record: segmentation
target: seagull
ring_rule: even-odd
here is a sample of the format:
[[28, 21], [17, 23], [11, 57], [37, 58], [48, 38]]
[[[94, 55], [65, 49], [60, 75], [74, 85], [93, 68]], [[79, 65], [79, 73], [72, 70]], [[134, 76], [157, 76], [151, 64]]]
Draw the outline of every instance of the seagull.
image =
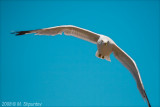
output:
[[135, 80], [137, 84], [137, 87], [144, 100], [147, 100], [148, 107], [151, 107], [150, 103], [144, 88], [141, 78], [140, 73], [136, 64], [134, 60], [126, 53], [119, 47], [118, 46], [112, 39], [107, 36], [100, 34], [98, 34], [88, 30], [76, 26], [70, 25], [60, 25], [62, 26], [58, 26], [46, 28], [34, 30], [23, 31], [13, 32], [13, 34], [15, 34], [17, 36], [34, 33], [37, 35], [49, 35], [54, 36], [60, 34], [61, 36], [64, 32], [65, 35], [72, 36], [85, 40], [94, 44], [97, 44], [97, 51], [95, 55], [99, 58], [102, 59], [106, 59], [107, 61], [111, 61], [110, 59], [110, 55], [113, 51], [113, 53], [116, 59], [118, 59], [122, 64], [123, 65], [130, 71]]

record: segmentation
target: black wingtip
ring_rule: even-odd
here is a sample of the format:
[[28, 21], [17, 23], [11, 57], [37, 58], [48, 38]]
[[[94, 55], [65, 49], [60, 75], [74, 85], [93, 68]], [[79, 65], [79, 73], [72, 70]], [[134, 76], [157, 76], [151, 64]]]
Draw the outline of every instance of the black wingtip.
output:
[[146, 95], [147, 104], [148, 102], [148, 107], [151, 107], [150, 103], [147, 96]]
[[31, 32], [29, 31], [19, 31], [17, 32], [13, 32], [10, 34], [15, 34], [17, 36], [23, 35]]
[[151, 105], [147, 96], [146, 91], [145, 93], [146, 98], [148, 106], [149, 107], [151, 107]]

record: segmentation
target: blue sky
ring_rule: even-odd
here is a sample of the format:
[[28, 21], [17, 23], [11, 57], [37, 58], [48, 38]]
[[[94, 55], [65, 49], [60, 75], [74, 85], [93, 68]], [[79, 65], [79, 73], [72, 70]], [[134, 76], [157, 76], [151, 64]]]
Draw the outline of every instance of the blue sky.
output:
[[143, 83], [149, 99], [152, 106], [160, 106], [160, 87], [159, 60], [160, 51], [159, 42], [160, 28], [159, 24], [160, 14], [160, 4], [158, 0], [127, 1], [119, 0], [110, 1], [100, 0], [102, 1], [95, 0], [93, 1], [89, 0], [85, 1], [81, 0], [77, 1], [65, 1], [61, 0], [53, 1], [50, 0], [46, 1], [23, 1], [15, 0], [11, 1], [7, 0], [1, 0], [0, 3], [0, 59], [0, 96], [2, 102], [41, 102], [43, 106], [139, 106], [147, 106], [140, 94], [137, 88], [136, 83], [129, 71], [116, 60], [112, 53], [111, 58], [111, 62], [104, 60], [98, 59], [95, 55], [97, 49], [97, 45], [69, 36], [62, 35], [54, 36], [39, 36], [31, 34], [17, 37], [9, 33], [13, 31], [30, 30], [51, 27], [61, 25], [75, 25], [92, 31], [98, 33], [106, 35], [113, 39], [117, 44], [135, 60], [139, 68]]

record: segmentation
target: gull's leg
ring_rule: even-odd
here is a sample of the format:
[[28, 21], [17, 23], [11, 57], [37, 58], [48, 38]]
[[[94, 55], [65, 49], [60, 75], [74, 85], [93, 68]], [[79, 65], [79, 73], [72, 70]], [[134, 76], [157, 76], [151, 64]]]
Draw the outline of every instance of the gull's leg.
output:
[[102, 56], [102, 59], [104, 59], [104, 56]]

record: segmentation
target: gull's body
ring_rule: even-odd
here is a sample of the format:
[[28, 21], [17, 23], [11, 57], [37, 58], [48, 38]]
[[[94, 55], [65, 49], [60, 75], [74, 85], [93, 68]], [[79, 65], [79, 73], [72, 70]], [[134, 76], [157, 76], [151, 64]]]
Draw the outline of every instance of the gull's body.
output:
[[36, 33], [36, 35], [50, 35], [54, 36], [58, 34], [62, 34], [64, 32], [65, 35], [69, 35], [74, 36], [81, 39], [88, 41], [92, 43], [97, 44], [98, 51], [97, 49], [96, 55], [98, 58], [105, 59], [109, 61], [110, 61], [110, 55], [113, 51], [114, 56], [130, 71], [134, 78], [137, 84], [137, 88], [138, 88], [143, 98], [147, 100], [148, 106], [150, 107], [150, 104], [145, 91], [141, 78], [139, 71], [135, 62], [130, 56], [125, 53], [122, 49], [118, 47], [114, 41], [110, 38], [106, 36], [95, 33], [85, 29], [80, 28], [75, 26], [69, 25], [62, 25], [64, 26], [59, 26], [48, 28], [47, 28], [36, 30], [25, 31], [15, 32], [16, 35], [21, 35], [33, 33]]

